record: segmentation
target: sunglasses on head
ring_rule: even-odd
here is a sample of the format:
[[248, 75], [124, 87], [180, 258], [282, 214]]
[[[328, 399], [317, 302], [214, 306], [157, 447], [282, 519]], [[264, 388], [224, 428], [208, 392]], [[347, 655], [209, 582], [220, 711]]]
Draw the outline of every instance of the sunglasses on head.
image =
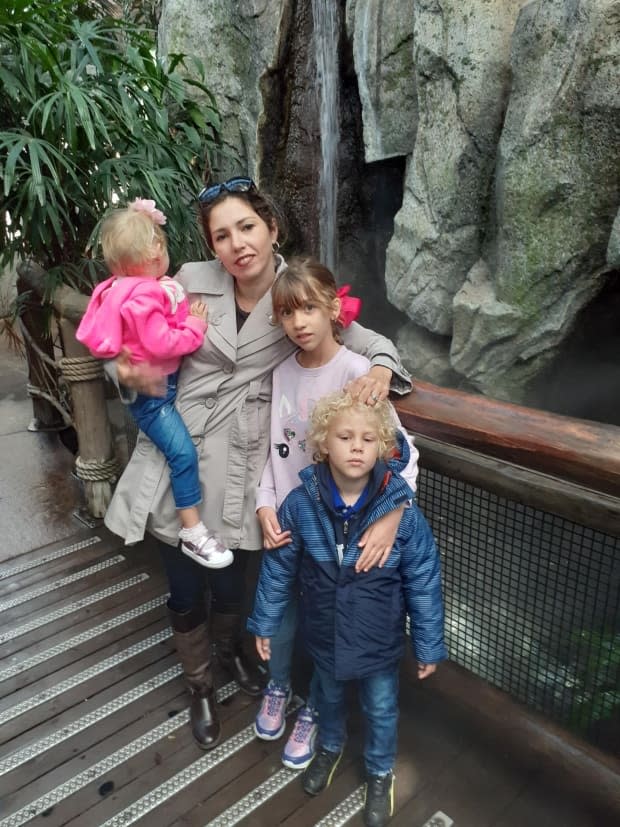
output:
[[243, 177], [234, 177], [224, 182], [215, 184], [204, 188], [198, 195], [198, 201], [202, 204], [207, 204], [213, 201], [220, 195], [225, 192], [231, 193], [248, 192], [256, 189], [256, 185], [251, 178]]

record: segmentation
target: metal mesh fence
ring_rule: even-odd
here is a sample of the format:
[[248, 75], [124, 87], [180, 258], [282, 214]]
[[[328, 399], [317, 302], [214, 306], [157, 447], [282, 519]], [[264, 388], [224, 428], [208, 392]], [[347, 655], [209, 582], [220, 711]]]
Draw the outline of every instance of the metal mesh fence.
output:
[[472, 485], [423, 469], [418, 488], [418, 500], [434, 531], [442, 557], [446, 613], [446, 635], [451, 659], [545, 716], [565, 726], [602, 748], [620, 755], [620, 539], [520, 503], [514, 502]]

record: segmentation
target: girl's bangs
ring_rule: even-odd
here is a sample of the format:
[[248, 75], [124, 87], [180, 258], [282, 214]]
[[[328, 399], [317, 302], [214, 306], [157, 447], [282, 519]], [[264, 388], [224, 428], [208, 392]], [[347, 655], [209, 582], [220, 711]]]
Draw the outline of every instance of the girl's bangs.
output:
[[272, 290], [272, 299], [274, 308], [277, 313], [297, 309], [309, 302], [322, 306], [327, 306], [326, 298], [323, 292], [313, 278], [306, 279], [304, 284], [297, 280], [282, 278], [277, 280]]

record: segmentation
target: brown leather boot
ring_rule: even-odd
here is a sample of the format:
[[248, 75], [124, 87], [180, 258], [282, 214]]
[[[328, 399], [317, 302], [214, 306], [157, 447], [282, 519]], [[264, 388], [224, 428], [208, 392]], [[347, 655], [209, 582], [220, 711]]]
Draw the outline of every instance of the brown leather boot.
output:
[[178, 655], [183, 669], [185, 679], [190, 695], [190, 724], [193, 736], [200, 748], [206, 750], [214, 748], [220, 740], [221, 728], [217, 712], [215, 694], [211, 672], [210, 649], [206, 623], [206, 609], [200, 605], [184, 613], [176, 613], [168, 607], [168, 611]]
[[257, 667], [246, 655], [243, 651], [241, 635], [241, 621], [242, 617], [240, 613], [230, 614], [212, 612], [212, 635], [215, 642], [215, 649], [219, 663], [239, 685], [240, 689], [252, 697], [257, 697], [261, 695], [266, 682], [264, 676]]

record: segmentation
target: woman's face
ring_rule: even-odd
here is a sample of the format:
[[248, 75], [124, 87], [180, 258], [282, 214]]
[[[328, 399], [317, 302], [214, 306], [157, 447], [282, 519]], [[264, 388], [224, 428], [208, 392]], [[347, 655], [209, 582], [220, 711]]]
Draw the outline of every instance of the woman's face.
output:
[[223, 200], [212, 209], [208, 218], [213, 250], [227, 271], [241, 283], [251, 284], [264, 282], [266, 287], [270, 286], [275, 276], [275, 268], [272, 245], [277, 239], [277, 227], [270, 228], [264, 220], [244, 200], [232, 196]]

